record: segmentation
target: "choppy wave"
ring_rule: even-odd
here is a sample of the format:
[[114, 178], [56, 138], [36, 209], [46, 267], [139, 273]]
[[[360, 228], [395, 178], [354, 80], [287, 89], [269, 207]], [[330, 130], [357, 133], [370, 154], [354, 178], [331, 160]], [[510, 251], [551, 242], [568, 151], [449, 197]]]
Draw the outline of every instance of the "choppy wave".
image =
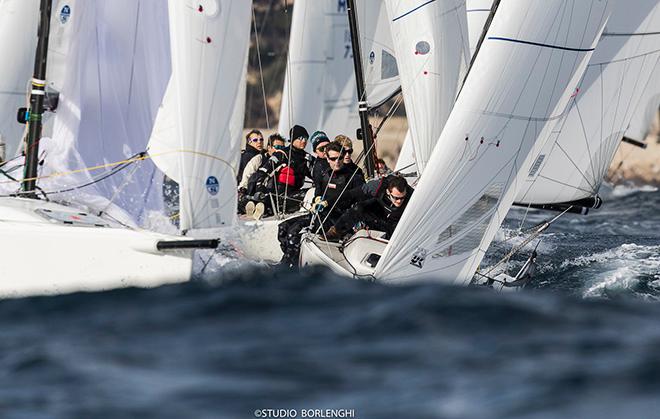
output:
[[[196, 254], [194, 281], [151, 289], [130, 289], [0, 301], [0, 416], [10, 418], [251, 418], [257, 409], [353, 409], [358, 418], [591, 418], [652, 417], [660, 408], [660, 246], [660, 192], [636, 192], [607, 199], [603, 208], [586, 217], [564, 216], [540, 237], [539, 272], [530, 290], [504, 295], [481, 288], [460, 288], [430, 284], [397, 286], [340, 278], [321, 268], [294, 272], [253, 263], [241, 254], [233, 231], [222, 231], [223, 248]], [[492, 263], [522, 241], [517, 229], [544, 220], [548, 214], [515, 210], [485, 260]], [[528, 247], [509, 264], [514, 271], [532, 250]]]

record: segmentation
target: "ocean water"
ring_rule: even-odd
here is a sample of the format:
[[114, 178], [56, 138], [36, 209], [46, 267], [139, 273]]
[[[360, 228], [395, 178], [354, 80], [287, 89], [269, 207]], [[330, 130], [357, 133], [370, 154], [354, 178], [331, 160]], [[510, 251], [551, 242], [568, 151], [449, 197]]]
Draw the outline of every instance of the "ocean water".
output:
[[[531, 287], [518, 293], [498, 294], [484, 288], [464, 288], [427, 284], [397, 287], [339, 278], [321, 269], [294, 273], [269, 267], [248, 267], [225, 254], [231, 268], [220, 270], [204, 280], [146, 290], [135, 289], [0, 301], [0, 418], [240, 418], [271, 417], [444, 418], [651, 418], [660, 416], [660, 193], [654, 188], [609, 190], [604, 207], [585, 217], [566, 215], [556, 222], [539, 243], [539, 272]], [[512, 213], [486, 260], [493, 263], [520, 239], [515, 231], [545, 219], [549, 214], [517, 210]], [[526, 257], [525, 251], [509, 265], [513, 272]]]

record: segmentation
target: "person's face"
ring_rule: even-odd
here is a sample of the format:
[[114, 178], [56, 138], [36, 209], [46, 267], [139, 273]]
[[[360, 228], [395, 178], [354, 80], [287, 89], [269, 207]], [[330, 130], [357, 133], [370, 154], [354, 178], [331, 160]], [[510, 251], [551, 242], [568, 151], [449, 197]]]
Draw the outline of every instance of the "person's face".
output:
[[343, 160], [345, 164], [351, 163], [352, 161], [352, 157], [353, 149], [351, 148], [345, 148], [344, 151], [345, 153], [344, 158]]
[[326, 158], [325, 147], [330, 143], [328, 142], [322, 142], [322, 143], [318, 145], [315, 151], [317, 157], [320, 158]]
[[258, 134], [252, 134], [248, 139], [248, 144], [258, 150], [262, 150], [263, 148], [263, 136], [262, 136]]
[[343, 166], [343, 160], [340, 153], [336, 151], [332, 150], [331, 150], [326, 153], [326, 154], [328, 162], [332, 170], [335, 171], [340, 170]]
[[304, 149], [307, 143], [307, 139], [303, 137], [298, 137], [300, 138], [295, 139], [292, 144], [293, 146], [294, 147], [298, 149]]
[[277, 150], [282, 150], [285, 148], [285, 144], [284, 141], [279, 140], [275, 140], [272, 145], [269, 149], [269, 154], [271, 155]]
[[387, 191], [390, 200], [395, 207], [401, 207], [405, 201], [407, 197], [407, 191], [401, 191], [397, 188], [395, 187]]

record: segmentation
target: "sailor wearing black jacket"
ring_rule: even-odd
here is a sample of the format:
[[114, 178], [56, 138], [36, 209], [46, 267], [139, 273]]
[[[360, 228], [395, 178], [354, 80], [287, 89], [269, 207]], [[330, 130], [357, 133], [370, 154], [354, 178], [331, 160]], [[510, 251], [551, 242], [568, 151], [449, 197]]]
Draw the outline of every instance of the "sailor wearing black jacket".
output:
[[360, 189], [364, 184], [364, 179], [349, 170], [344, 166], [342, 148], [338, 143], [332, 142], [326, 148], [326, 152], [329, 168], [315, 180], [315, 192], [316, 196], [313, 211], [315, 215], [308, 215], [290, 219], [280, 223], [278, 230], [278, 237], [283, 253], [282, 263], [291, 266], [295, 266], [298, 260], [300, 249], [301, 230], [312, 223], [317, 229], [323, 222], [324, 228], [330, 227], [343, 211], [350, 207], [355, 201], [355, 196], [361, 196], [365, 193]]
[[349, 210], [343, 213], [335, 225], [327, 231], [326, 237], [330, 240], [340, 239], [355, 229], [365, 228], [386, 232], [385, 238], [390, 238], [402, 216], [412, 193], [412, 189], [403, 177], [397, 176], [389, 176], [386, 180], [386, 188], [379, 188], [375, 196], [357, 203]]
[[315, 157], [311, 170], [312, 178], [316, 184], [318, 178], [329, 168], [325, 153], [325, 149], [330, 142], [324, 131], [315, 131], [310, 138]]
[[344, 164], [344, 153], [341, 145], [335, 142], [331, 142], [326, 148], [326, 155], [329, 167], [324, 173], [315, 180], [315, 188], [316, 202], [327, 208], [324, 213], [323, 219], [330, 217], [330, 219], [338, 217], [337, 213], [345, 210], [351, 207], [356, 200], [356, 197], [362, 195], [361, 188], [365, 183], [364, 178]]
[[246, 145], [245, 149], [241, 153], [239, 168], [237, 175], [237, 182], [240, 183], [242, 178], [244, 169], [250, 160], [257, 155], [265, 153], [263, 149], [263, 141], [264, 141], [262, 133], [258, 130], [251, 130], [246, 136]]
[[278, 179], [280, 189], [285, 189], [289, 192], [294, 192], [299, 191], [303, 187], [306, 177], [312, 178], [310, 167], [314, 158], [304, 150], [310, 135], [305, 128], [299, 125], [295, 125], [290, 131], [290, 138], [291, 144], [283, 151], [287, 158], [286, 165], [288, 169], [284, 174], [280, 173]]

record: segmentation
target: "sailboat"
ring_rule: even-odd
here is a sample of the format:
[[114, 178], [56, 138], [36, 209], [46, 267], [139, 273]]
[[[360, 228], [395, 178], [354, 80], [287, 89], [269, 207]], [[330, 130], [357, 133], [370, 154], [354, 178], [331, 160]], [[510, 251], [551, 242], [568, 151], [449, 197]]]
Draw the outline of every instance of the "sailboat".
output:
[[[356, 110], [359, 106], [367, 111], [377, 108], [400, 92], [399, 72], [394, 54], [394, 45], [389, 26], [385, 5], [381, 0], [360, 0], [355, 3], [353, 12], [360, 26], [359, 37], [363, 46], [359, 58], [363, 71], [362, 90], [358, 90], [358, 81], [353, 66], [354, 61], [351, 32], [348, 15], [350, 2], [331, 0], [298, 0], [294, 4], [288, 55], [278, 131], [286, 135], [294, 124], [302, 125], [310, 131], [323, 130], [332, 138], [339, 134], [353, 136], [361, 125], [360, 116]], [[280, 261], [282, 254], [277, 239], [278, 225], [288, 218], [300, 216], [301, 213], [277, 214], [256, 221], [241, 217], [239, 221], [241, 227], [242, 249], [248, 257], [269, 261]], [[302, 203], [301, 212], [308, 212], [310, 199]]]
[[[301, 248], [301, 265], [324, 264], [340, 274], [357, 277], [369, 277], [386, 282], [401, 283], [425, 278], [459, 284], [469, 284], [515, 197], [518, 176], [529, 167], [531, 159], [550, 136], [554, 123], [562, 117], [594, 51], [611, 13], [610, 2], [575, 0], [552, 0], [541, 3], [518, 1], [495, 2], [489, 20], [457, 99], [404, 214], [390, 240], [383, 240], [381, 233], [362, 230], [344, 244], [329, 243], [314, 235], [305, 235]], [[389, 19], [400, 23], [438, 2], [414, 2]], [[573, 19], [561, 19], [569, 11]]]
[[[88, 39], [82, 29], [92, 21], [97, 24], [110, 16], [101, 16], [101, 10], [112, 5], [89, 2], [60, 1], [53, 10], [51, 0], [21, 2], [21, 7], [38, 7], [39, 34], [31, 88], [30, 109], [27, 119], [29, 135], [26, 142], [26, 165], [20, 192], [14, 196], [0, 197], [0, 229], [4, 238], [1, 251], [6, 262], [1, 268], [0, 295], [5, 297], [101, 290], [131, 286], [152, 286], [188, 280], [191, 276], [194, 249], [217, 247], [217, 240], [192, 240], [132, 228], [111, 215], [110, 211], [98, 213], [82, 206], [53, 200], [60, 194], [49, 189], [48, 179], [65, 178], [65, 173], [54, 173], [51, 168], [38, 172], [40, 162], [47, 168], [50, 154], [54, 156], [57, 146], [52, 147], [45, 156], [38, 151], [42, 136], [41, 122], [46, 88], [48, 84], [47, 71], [49, 44], [49, 34], [73, 28], [74, 39]], [[70, 89], [77, 84], [75, 78], [81, 74], [73, 68], [83, 69], [82, 60], [88, 50], [79, 49], [61, 58], [71, 73], [62, 86], [60, 109], [54, 123], [54, 137], [51, 142], [57, 145], [57, 131], [67, 128], [69, 134], [79, 134], [84, 130], [83, 121], [86, 109], [75, 107], [81, 90]], [[126, 8], [113, 15], [127, 18]], [[113, 202], [106, 200], [107, 209]], [[127, 6], [112, 2], [117, 6]]]

